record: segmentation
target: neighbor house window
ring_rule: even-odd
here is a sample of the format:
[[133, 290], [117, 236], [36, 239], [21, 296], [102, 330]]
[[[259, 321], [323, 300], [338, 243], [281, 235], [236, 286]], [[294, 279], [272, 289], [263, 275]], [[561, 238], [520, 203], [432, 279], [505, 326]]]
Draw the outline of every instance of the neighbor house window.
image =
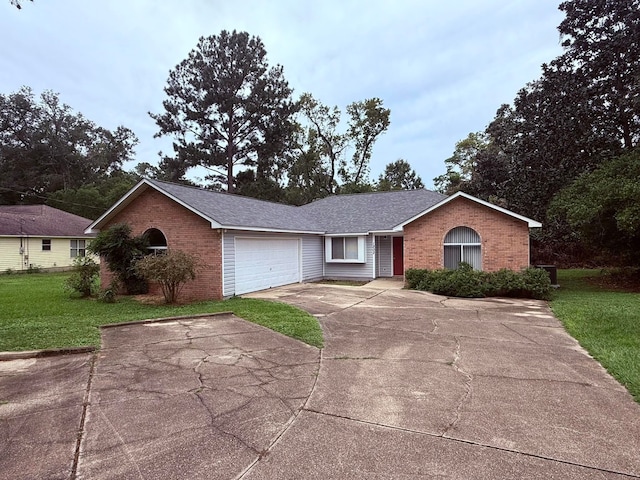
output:
[[365, 238], [361, 236], [350, 236], [348, 237], [325, 237], [325, 246], [326, 260], [327, 262], [346, 263], [365, 263]]
[[481, 259], [481, 241], [480, 237], [476, 231], [468, 227], [459, 226], [454, 228], [447, 233], [444, 240], [444, 266], [448, 269], [457, 269], [461, 262], [465, 262], [469, 264], [476, 270], [482, 270]]
[[144, 233], [144, 237], [146, 238], [148, 245], [147, 250], [148, 248], [149, 253], [156, 255], [165, 253], [167, 249], [167, 241], [165, 236], [160, 230], [155, 228], [151, 228]]
[[51, 239], [42, 239], [42, 251], [51, 251]]
[[70, 254], [71, 258], [80, 257], [84, 257], [86, 254], [86, 241], [82, 239], [78, 239], [76, 240], [70, 240]]

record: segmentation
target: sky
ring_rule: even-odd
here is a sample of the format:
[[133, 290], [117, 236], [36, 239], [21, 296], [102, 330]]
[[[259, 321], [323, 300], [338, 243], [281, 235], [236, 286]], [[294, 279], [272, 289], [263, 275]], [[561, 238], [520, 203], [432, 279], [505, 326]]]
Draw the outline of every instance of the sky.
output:
[[126, 167], [132, 169], [136, 162], [158, 163], [158, 152], [172, 153], [170, 138], [153, 138], [158, 128], [147, 112], [161, 113], [165, 86], [170, 70], [180, 63], [197, 44], [198, 38], [236, 29], [262, 38], [270, 65], [280, 64], [296, 98], [307, 91], [325, 105], [338, 106], [343, 112], [349, 103], [377, 96], [391, 112], [389, 129], [372, 148], [371, 179], [375, 181], [387, 164], [401, 158], [409, 162], [429, 189], [433, 187], [433, 178], [445, 172], [444, 160], [452, 155], [456, 144], [471, 132], [482, 131], [490, 123], [501, 104], [513, 102], [518, 90], [541, 75], [541, 65], [563, 53], [557, 28], [563, 17], [558, 1], [524, 0], [318, 0], [118, 0], [98, 1], [76, 0], [23, 0], [20, 11], [7, 0], [0, 0], [0, 94], [16, 93], [23, 85], [31, 87], [38, 96], [44, 89], [58, 92], [62, 101], [98, 125], [112, 130], [121, 124], [131, 129], [139, 139], [134, 162]]

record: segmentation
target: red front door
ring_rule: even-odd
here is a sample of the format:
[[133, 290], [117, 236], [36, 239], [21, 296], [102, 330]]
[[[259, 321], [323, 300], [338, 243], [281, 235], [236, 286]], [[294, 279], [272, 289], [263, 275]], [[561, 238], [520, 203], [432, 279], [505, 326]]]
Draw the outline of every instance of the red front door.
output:
[[393, 237], [393, 275], [404, 275], [403, 254], [403, 237]]

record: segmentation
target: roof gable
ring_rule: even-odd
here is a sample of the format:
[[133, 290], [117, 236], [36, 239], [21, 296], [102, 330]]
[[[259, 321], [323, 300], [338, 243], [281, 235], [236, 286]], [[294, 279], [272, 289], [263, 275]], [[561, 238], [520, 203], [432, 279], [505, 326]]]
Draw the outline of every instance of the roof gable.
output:
[[53, 237], [86, 237], [84, 231], [91, 222], [89, 219], [45, 205], [0, 205], [0, 235], [7, 236], [30, 236]]
[[541, 223], [506, 209], [460, 191], [459, 191], [452, 195], [444, 198], [444, 199], [405, 221], [398, 224], [395, 228], [397, 230], [401, 230], [406, 225], [412, 222], [434, 210], [443, 206], [457, 198], [464, 198], [517, 219], [526, 222], [529, 228], [537, 228], [542, 227]]

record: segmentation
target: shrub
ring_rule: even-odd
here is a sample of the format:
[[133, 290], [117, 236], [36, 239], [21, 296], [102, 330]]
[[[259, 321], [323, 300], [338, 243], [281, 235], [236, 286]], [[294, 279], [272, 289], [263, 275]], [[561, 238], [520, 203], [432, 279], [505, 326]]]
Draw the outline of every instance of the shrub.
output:
[[407, 269], [405, 272], [405, 280], [408, 288], [411, 289], [423, 289], [418, 287], [420, 284], [429, 273], [431, 271], [424, 269]]
[[486, 287], [485, 286], [484, 276], [482, 272], [473, 270], [472, 266], [466, 263], [461, 262], [458, 269], [454, 270], [440, 270], [438, 276], [432, 280], [432, 292], [440, 295], [473, 298], [480, 298], [485, 296]]
[[117, 296], [118, 286], [117, 282], [113, 282], [106, 288], [101, 290], [98, 296], [98, 301], [105, 303], [115, 303], [117, 299], [116, 294]]
[[65, 288], [72, 292], [79, 293], [81, 297], [87, 297], [92, 295], [98, 289], [98, 276], [100, 268], [98, 264], [94, 260], [89, 257], [77, 257], [73, 263], [73, 273], [66, 279]]
[[520, 296], [520, 292], [524, 289], [524, 281], [522, 275], [512, 270], [506, 269], [502, 269], [498, 271], [486, 274], [487, 282], [487, 287], [486, 296], [512, 296], [516, 297]]
[[542, 299], [547, 300], [551, 299], [552, 293], [552, 287], [549, 274], [545, 269], [530, 267], [522, 271], [522, 276], [524, 285], [522, 295], [528, 298]]
[[135, 267], [137, 274], [150, 282], [156, 282], [160, 284], [166, 303], [172, 303], [176, 302], [184, 284], [191, 280], [195, 279], [199, 261], [198, 257], [179, 250], [168, 250], [165, 254], [159, 255], [150, 255], [137, 261]]
[[104, 231], [100, 232], [97, 236], [89, 245], [88, 250], [95, 254], [100, 255], [128, 294], [141, 294], [148, 292], [148, 283], [135, 271], [135, 262], [146, 254], [147, 241], [143, 236], [131, 237], [131, 228], [125, 224], [116, 224]]
[[469, 265], [463, 262], [457, 270], [431, 270], [417, 269], [407, 270], [405, 277], [409, 288], [427, 291], [441, 295], [455, 297], [480, 298], [490, 296], [499, 296], [542, 299], [550, 300], [552, 289], [548, 273], [544, 269], [528, 268], [519, 273], [507, 269], [503, 269], [496, 272], [486, 272], [476, 271]]

